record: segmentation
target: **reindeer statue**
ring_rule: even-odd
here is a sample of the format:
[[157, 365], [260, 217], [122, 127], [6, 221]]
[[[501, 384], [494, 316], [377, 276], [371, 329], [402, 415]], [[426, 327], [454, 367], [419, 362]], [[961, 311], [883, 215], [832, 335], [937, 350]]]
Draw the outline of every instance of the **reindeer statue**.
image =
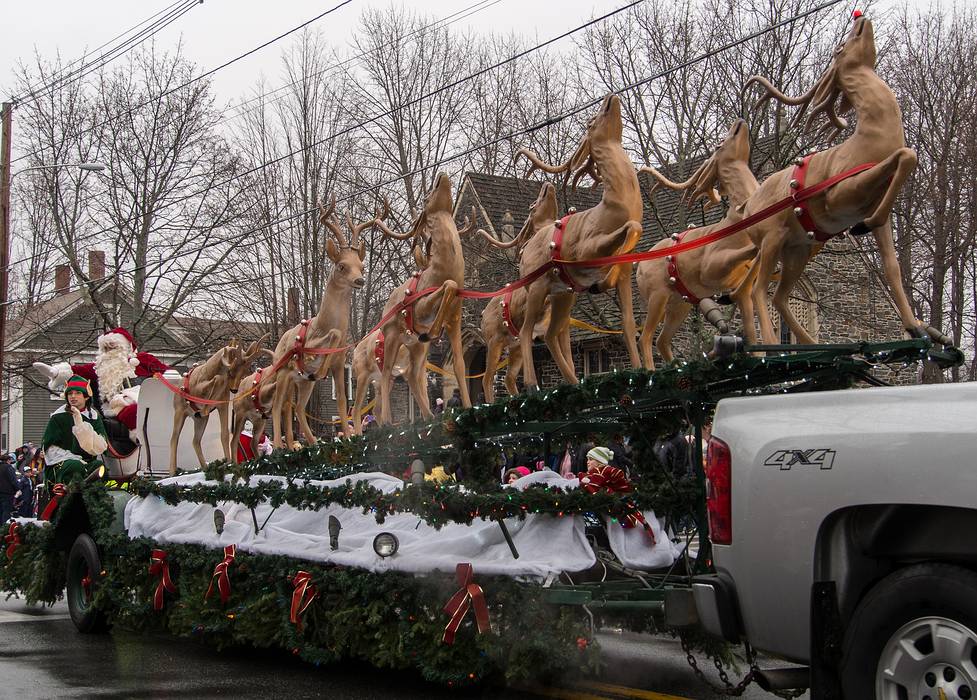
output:
[[[766, 296], [760, 290], [752, 297], [753, 287], [743, 281], [756, 268], [749, 265], [758, 251], [744, 230], [708, 245], [678, 255], [644, 261], [638, 264], [636, 275], [638, 287], [648, 311], [640, 343], [645, 368], [654, 369], [652, 342], [654, 331], [664, 318], [664, 325], [656, 345], [664, 361], [672, 360], [671, 341], [694, 304], [700, 306], [709, 320], [720, 322], [721, 314], [716, 319], [710, 297], [732, 291], [732, 298], [739, 308], [747, 341], [755, 345], [754, 302], [760, 314], [766, 311]], [[749, 130], [743, 119], [738, 119], [731, 126], [724, 140], [692, 176], [683, 183], [675, 183], [653, 168], [645, 167], [640, 171], [650, 173], [662, 186], [685, 192], [684, 200], [689, 207], [704, 197], [707, 206], [718, 203], [720, 192], [728, 197], [729, 211], [719, 223], [684, 231], [658, 242], [651, 250], [666, 249], [679, 243], [695, 240], [742, 219], [743, 205], [756, 190], [758, 183], [749, 166], [750, 154]]]
[[408, 355], [404, 376], [423, 416], [429, 418], [433, 417], [427, 392], [426, 365], [430, 342], [446, 329], [454, 358], [453, 364], [464, 407], [471, 407], [465, 374], [461, 330], [462, 299], [457, 296], [457, 291], [463, 287], [465, 269], [460, 236], [475, 230], [474, 219], [459, 232], [453, 219], [451, 184], [447, 174], [439, 173], [433, 188], [426, 198], [424, 208], [410, 232], [403, 234], [395, 233], [380, 222], [379, 227], [384, 234], [397, 240], [412, 239], [415, 258], [421, 268], [406, 282], [392, 292], [383, 310], [383, 316], [413, 293], [435, 286], [437, 291], [419, 299], [389, 320], [382, 329], [384, 358], [397, 358], [395, 362], [384, 361], [379, 383], [378, 398], [380, 423], [391, 423], [390, 393], [395, 365], [401, 367], [401, 349], [406, 347]]
[[[225, 458], [230, 461], [229, 444], [229, 400], [232, 389], [237, 387], [250, 368], [253, 360], [261, 351], [261, 346], [270, 335], [266, 334], [250, 345], [245, 352], [236, 341], [216, 352], [202, 364], [193, 366], [184, 376], [182, 388], [185, 394], [208, 401], [224, 402], [216, 405], [220, 422], [221, 441]], [[201, 442], [210, 414], [215, 407], [211, 404], [197, 404], [174, 393], [174, 420], [170, 443], [170, 458], [169, 469], [170, 475], [176, 475], [176, 462], [180, 436], [187, 418], [193, 417], [194, 432], [192, 442], [201, 469], [207, 465], [201, 446]]]
[[[354, 348], [352, 359], [352, 368], [355, 381], [355, 396], [352, 415], [353, 431], [357, 435], [362, 434], [363, 409], [366, 404], [366, 397], [371, 384], [375, 386], [376, 395], [379, 396], [378, 384], [382, 377], [382, 371], [385, 363], [384, 350], [384, 338], [382, 330], [377, 330], [364, 337]], [[392, 378], [401, 376], [406, 372], [409, 361], [407, 349], [402, 344], [392, 372]]]
[[302, 351], [307, 347], [315, 347], [330, 331], [337, 330], [343, 343], [348, 335], [352, 292], [364, 286], [363, 261], [366, 252], [365, 243], [360, 240], [361, 233], [371, 226], [380, 226], [389, 213], [387, 201], [383, 198], [382, 206], [370, 220], [355, 225], [349, 213], [346, 218], [351, 235], [348, 241], [335, 217], [335, 199], [328, 208], [320, 204], [320, 223], [330, 231], [333, 236], [327, 241], [326, 254], [334, 265], [324, 289], [316, 316], [289, 329], [283, 334], [274, 351], [273, 364], [277, 364], [286, 354], [293, 353], [292, 359], [276, 373], [272, 404], [273, 444], [277, 447], [294, 444], [292, 420], [284, 421], [287, 402], [294, 396], [294, 409], [302, 433], [308, 443], [315, 443], [315, 436], [308, 423], [305, 410], [316, 382], [330, 374], [334, 383], [339, 415], [345, 417], [348, 412], [345, 376], [346, 352], [338, 352], [327, 356], [327, 360], [313, 370], [306, 364], [314, 358]]
[[[229, 451], [232, 459], [236, 458], [240, 444], [240, 438], [246, 423], [250, 422], [252, 426], [253, 445], [257, 446], [261, 441], [271, 411], [277, 379], [285, 374], [270, 374], [267, 378], [263, 376], [269, 368], [262, 368], [251, 374], [246, 375], [239, 383], [234, 404], [233, 423]], [[320, 339], [306, 344], [306, 349], [315, 349], [321, 347], [333, 348], [342, 344], [343, 338], [338, 330], [334, 329]], [[319, 372], [332, 356], [323, 354], [318, 356], [308, 364], [308, 369], [313, 372]], [[287, 425], [291, 423], [293, 403], [286, 402], [284, 417]]]
[[[486, 346], [486, 368], [483, 377], [483, 391], [486, 403], [492, 403], [495, 399], [494, 382], [497, 368], [504, 349], [508, 351], [508, 367], [504, 376], [506, 388], [510, 395], [518, 394], [517, 381], [523, 363], [519, 339], [524, 320], [526, 297], [526, 289], [518, 288], [500, 297], [493, 297], [481, 314], [481, 333]], [[497, 247], [504, 248], [522, 245], [541, 228], [552, 224], [557, 214], [556, 187], [545, 181], [537, 198], [530, 206], [529, 215], [520, 232], [510, 241], [504, 243], [493, 238], [486, 231], [479, 229], [477, 233]], [[541, 318], [532, 330], [534, 339], [543, 336], [549, 323], [549, 304], [547, 299]], [[569, 331], [564, 343], [569, 344]]]
[[[849, 229], [854, 236], [872, 232], [881, 254], [884, 275], [904, 327], [913, 335], [929, 335], [939, 343], [951, 342], [939, 330], [922, 325], [913, 313], [902, 285], [900, 269], [893, 241], [890, 215], [895, 197], [917, 165], [916, 153], [906, 146], [901, 110], [891, 89], [875, 72], [876, 52], [873, 25], [868, 18], [857, 13], [847, 38], [836, 48], [829, 68], [808, 92], [797, 98], [786, 96], [765, 78], [756, 75], [748, 80], [743, 91], [756, 82], [766, 90], [758, 103], [774, 98], [786, 104], [802, 107], [794, 123], [799, 122], [808, 106], [812, 106], [803, 128], [811, 129], [823, 113], [829, 121], [822, 131], [833, 129], [832, 138], [848, 126], [841, 116], [854, 108], [858, 119], [853, 134], [843, 143], [798, 159], [795, 165], [767, 177], [747, 203], [743, 216], [750, 216], [786, 196], [864, 166], [863, 170], [836, 183], [823, 193], [752, 226], [748, 233], [759, 251], [755, 285], [765, 292], [779, 261], [782, 273], [772, 301], [800, 343], [814, 343], [813, 339], [788, 309], [788, 299], [815, 246]], [[761, 333], [766, 343], [777, 342], [772, 323], [761, 315]]]
[[[621, 100], [613, 93], [604, 98], [598, 114], [590, 121], [585, 137], [571, 159], [559, 166], [546, 165], [531, 151], [520, 149], [515, 157], [524, 156], [533, 164], [530, 172], [537, 168], [553, 174], [562, 173], [575, 184], [585, 173], [603, 185], [602, 199], [596, 206], [581, 213], [572, 213], [536, 232], [525, 245], [520, 262], [520, 276], [526, 276], [552, 260], [584, 260], [631, 252], [641, 236], [642, 197], [635, 169], [622, 144]], [[616, 287], [622, 314], [624, 338], [633, 366], [640, 364], [636, 340], [632, 303], [631, 264], [611, 268], [577, 268], [557, 264], [550, 272], [527, 286], [527, 298], [523, 327], [534, 328], [541, 319], [546, 299], [551, 299], [550, 321], [544, 337], [547, 345], [565, 380], [577, 384], [571, 353], [561, 343], [562, 334], [567, 334], [576, 291], [600, 289], [600, 282]], [[533, 333], [521, 333], [520, 340], [526, 386], [536, 388], [538, 384], [532, 353]]]

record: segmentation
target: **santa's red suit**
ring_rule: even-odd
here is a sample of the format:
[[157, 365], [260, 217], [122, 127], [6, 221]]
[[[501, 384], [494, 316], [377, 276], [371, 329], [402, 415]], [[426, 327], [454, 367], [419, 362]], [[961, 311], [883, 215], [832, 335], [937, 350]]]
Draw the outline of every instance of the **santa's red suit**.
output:
[[100, 400], [102, 414], [116, 418], [131, 431], [136, 430], [137, 412], [136, 396], [138, 388], [127, 387], [128, 380], [140, 377], [151, 377], [156, 373], [166, 372], [170, 367], [148, 352], [137, 352], [137, 342], [126, 329], [119, 327], [106, 332], [98, 338], [98, 349], [95, 362], [74, 364], [62, 363], [50, 366], [35, 362], [34, 366], [49, 378], [49, 388], [56, 391], [56, 386], [72, 374], [82, 376], [91, 382], [94, 396]]

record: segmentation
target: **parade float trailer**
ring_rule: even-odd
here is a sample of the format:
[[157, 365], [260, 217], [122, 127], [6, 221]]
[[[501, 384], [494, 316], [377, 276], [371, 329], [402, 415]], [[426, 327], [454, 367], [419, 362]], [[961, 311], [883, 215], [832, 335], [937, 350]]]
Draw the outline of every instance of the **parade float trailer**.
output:
[[[93, 482], [54, 492], [40, 520], [18, 519], [9, 526], [0, 563], [0, 586], [33, 602], [52, 603], [65, 595], [73, 622], [82, 633], [119, 628], [165, 632], [222, 647], [240, 645], [283, 648], [317, 665], [357, 658], [381, 668], [418, 669], [425, 678], [453, 686], [503, 679], [522, 680], [596, 669], [601, 664], [595, 632], [604, 623], [635, 630], [658, 630], [681, 636], [684, 647], [730, 660], [731, 650], [700, 634], [691, 590], [694, 576], [711, 572], [700, 427], [723, 397], [845, 388], [859, 381], [880, 384], [873, 367], [901, 368], [926, 358], [949, 365], [960, 361], [958, 352], [934, 349], [928, 339], [826, 346], [758, 346], [738, 353], [735, 338], [719, 338], [716, 358], [672, 365], [658, 371], [620, 371], [447, 414], [443, 420], [381, 429], [366, 436], [273, 454], [245, 464], [211, 463], [206, 470], [157, 481], [137, 477], [120, 489]], [[542, 455], [569, 435], [630, 435], [636, 465], [630, 480], [610, 470], [597, 478], [563, 479], [549, 471], [532, 474], [507, 487], [498, 484], [499, 445], [542, 440]], [[692, 427], [694, 478], [675, 478], [653, 459], [652, 443], [684, 424]], [[456, 466], [461, 481], [423, 480], [435, 465]], [[748, 649], [749, 680], [762, 678]], [[414, 479], [397, 477], [413, 462]]]

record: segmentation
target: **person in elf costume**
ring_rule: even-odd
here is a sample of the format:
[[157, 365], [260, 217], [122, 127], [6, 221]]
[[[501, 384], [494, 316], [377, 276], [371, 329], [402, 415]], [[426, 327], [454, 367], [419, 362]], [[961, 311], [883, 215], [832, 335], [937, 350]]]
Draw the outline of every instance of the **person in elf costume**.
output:
[[88, 474], [102, 465], [101, 455], [107, 448], [107, 434], [101, 417], [96, 409], [91, 406], [92, 390], [88, 380], [75, 374], [67, 382], [64, 394], [66, 403], [51, 414], [43, 438], [43, 446], [45, 453], [47, 480], [52, 483], [66, 483], [83, 480]]

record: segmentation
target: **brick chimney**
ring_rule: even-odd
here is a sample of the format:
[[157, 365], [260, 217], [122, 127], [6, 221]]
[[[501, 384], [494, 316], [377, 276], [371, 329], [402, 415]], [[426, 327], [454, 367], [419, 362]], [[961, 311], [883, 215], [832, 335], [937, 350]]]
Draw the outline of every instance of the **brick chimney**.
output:
[[63, 295], [68, 293], [71, 282], [71, 274], [70, 267], [66, 264], [57, 265], [55, 271], [55, 293], [58, 295]]
[[292, 287], [288, 289], [287, 300], [286, 322], [289, 326], [293, 326], [299, 324], [300, 290], [296, 287]]
[[90, 250], [88, 256], [88, 275], [90, 280], [99, 280], [105, 278], [105, 252], [101, 250]]

